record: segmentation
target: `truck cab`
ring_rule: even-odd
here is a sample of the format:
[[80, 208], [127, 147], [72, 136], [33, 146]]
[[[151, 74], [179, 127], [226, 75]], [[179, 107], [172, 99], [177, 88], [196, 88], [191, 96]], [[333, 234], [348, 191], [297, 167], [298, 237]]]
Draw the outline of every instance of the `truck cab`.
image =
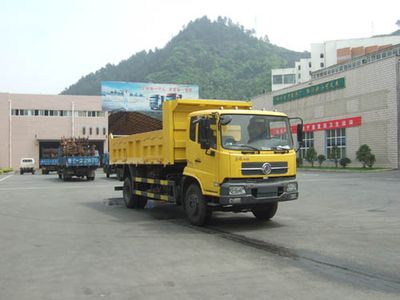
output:
[[[207, 205], [215, 209], [237, 211], [251, 210], [258, 219], [269, 219], [275, 214], [278, 202], [298, 199], [298, 192], [296, 179], [296, 153], [288, 117], [284, 113], [249, 110], [208, 110], [194, 112], [189, 115], [189, 132], [186, 146], [187, 156], [187, 165], [184, 170], [184, 175], [195, 180], [201, 190], [201, 194], [207, 198]], [[194, 202], [186, 205], [195, 213], [198, 203]], [[196, 199], [188, 195], [184, 196], [188, 199]]]

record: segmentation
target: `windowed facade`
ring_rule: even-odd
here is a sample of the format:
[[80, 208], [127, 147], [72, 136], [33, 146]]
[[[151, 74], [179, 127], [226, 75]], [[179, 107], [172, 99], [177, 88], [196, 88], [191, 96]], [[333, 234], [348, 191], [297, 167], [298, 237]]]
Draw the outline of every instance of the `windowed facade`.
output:
[[273, 75], [273, 84], [282, 84], [283, 82], [283, 76], [281, 75]]
[[284, 84], [294, 84], [295, 82], [295, 74], [288, 74], [284, 75]]
[[[70, 110], [53, 110], [41, 109], [43, 110], [35, 109], [12, 109], [11, 111], [11, 115], [14, 116], [38, 116], [59, 117], [71, 117], [72, 115], [72, 111]], [[105, 113], [101, 111], [74, 111], [75, 116], [78, 117], [104, 117]]]
[[301, 157], [304, 158], [305, 158], [307, 150], [311, 148], [314, 148], [314, 132], [304, 132], [304, 143], [302, 148], [301, 149]]
[[330, 158], [332, 153], [332, 149], [335, 145], [339, 148], [340, 154], [340, 158], [346, 157], [346, 130], [345, 128], [341, 128], [339, 129], [327, 130], [326, 133], [326, 156], [329, 160]]

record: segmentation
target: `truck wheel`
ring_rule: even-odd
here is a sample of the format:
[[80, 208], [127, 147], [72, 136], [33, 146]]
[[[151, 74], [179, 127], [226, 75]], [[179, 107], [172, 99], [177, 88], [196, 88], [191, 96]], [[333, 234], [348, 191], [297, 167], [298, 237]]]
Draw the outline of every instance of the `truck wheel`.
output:
[[147, 202], [147, 198], [133, 194], [133, 191], [132, 182], [130, 178], [126, 178], [124, 182], [123, 189], [123, 197], [125, 204], [127, 208], [133, 208], [140, 209], [144, 208]]
[[188, 188], [186, 192], [184, 204], [185, 211], [188, 218], [191, 224], [198, 226], [202, 226], [206, 224], [210, 219], [212, 214], [212, 210], [208, 207], [202, 194], [200, 188], [197, 184], [191, 184]]
[[35, 174], [35, 170], [33, 170], [31, 172], [33, 176]]
[[274, 202], [276, 203], [271, 203], [262, 207], [254, 208], [252, 210], [253, 215], [259, 220], [264, 221], [270, 220], [275, 214], [277, 210], [278, 206], [278, 202]]
[[110, 173], [108, 169], [106, 172], [106, 177], [109, 178], [110, 177]]
[[60, 173], [58, 173], [58, 178], [61, 179], [62, 179], [62, 174]]
[[67, 176], [67, 172], [64, 170], [62, 174], [62, 177], [63, 181], [67, 181], [69, 178]]
[[20, 170], [20, 175], [23, 175], [24, 174], [23, 170]]

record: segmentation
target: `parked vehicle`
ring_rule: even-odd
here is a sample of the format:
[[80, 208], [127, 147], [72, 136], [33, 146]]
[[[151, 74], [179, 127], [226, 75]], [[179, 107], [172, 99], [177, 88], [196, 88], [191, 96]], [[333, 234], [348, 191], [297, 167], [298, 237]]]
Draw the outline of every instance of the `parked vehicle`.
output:
[[35, 160], [32, 158], [22, 158], [20, 162], [20, 174], [22, 175], [25, 173], [29, 173], [27, 172], [34, 174], [35, 172]]
[[[124, 180], [124, 185], [115, 189], [122, 190], [124, 202], [128, 208], [144, 208], [148, 198], [182, 205], [190, 222], [195, 225], [205, 225], [210, 218], [213, 211], [217, 210], [238, 212], [251, 211], [259, 220], [268, 220], [275, 215], [280, 201], [294, 200], [298, 198], [298, 185], [296, 179], [296, 150], [292, 139], [290, 121], [287, 115], [282, 113], [258, 110], [251, 110], [251, 102], [216, 100], [170, 100], [163, 103], [163, 129], [155, 131], [118, 137], [110, 136], [109, 142], [110, 156], [110, 164], [121, 166], [121, 174]], [[297, 138], [300, 146], [303, 138], [301, 118], [297, 128]]]
[[74, 176], [82, 178], [85, 177], [89, 180], [95, 180], [95, 171], [100, 165], [100, 158], [98, 152], [94, 147], [89, 145], [89, 140], [85, 138], [68, 138], [70, 139], [63, 138], [60, 143], [58, 158], [58, 165], [57, 169], [58, 177], [66, 181], [70, 179]]
[[115, 174], [116, 173], [115, 169], [115, 165], [110, 165], [109, 160], [109, 153], [105, 153], [107, 152], [103, 153], [103, 171], [106, 175], [107, 178], [109, 178], [111, 174]]

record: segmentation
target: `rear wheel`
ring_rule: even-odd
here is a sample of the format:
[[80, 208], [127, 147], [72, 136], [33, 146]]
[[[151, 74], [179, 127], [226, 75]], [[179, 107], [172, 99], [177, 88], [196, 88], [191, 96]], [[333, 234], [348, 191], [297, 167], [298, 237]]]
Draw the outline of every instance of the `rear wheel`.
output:
[[62, 177], [63, 181], [67, 181], [69, 178], [67, 174], [67, 171], [65, 170], [63, 170]]
[[58, 173], [58, 178], [61, 179], [62, 179], [62, 174], [60, 173]]
[[24, 173], [24, 171], [22, 170], [20, 170], [20, 175], [23, 175]]
[[130, 178], [125, 178], [124, 184], [123, 187], [123, 197], [125, 204], [127, 208], [135, 208], [140, 209], [144, 208], [147, 202], [147, 198], [133, 194], [133, 190], [132, 181]]
[[267, 205], [261, 207], [253, 208], [252, 211], [253, 215], [259, 220], [263, 221], [267, 221], [271, 219], [276, 213], [278, 206], [278, 202], [274, 202], [276, 203], [271, 203]]
[[212, 213], [211, 207], [208, 207], [200, 188], [197, 184], [193, 183], [188, 188], [186, 192], [184, 204], [185, 211], [188, 218], [191, 224], [198, 226], [202, 226], [206, 224], [210, 220]]

